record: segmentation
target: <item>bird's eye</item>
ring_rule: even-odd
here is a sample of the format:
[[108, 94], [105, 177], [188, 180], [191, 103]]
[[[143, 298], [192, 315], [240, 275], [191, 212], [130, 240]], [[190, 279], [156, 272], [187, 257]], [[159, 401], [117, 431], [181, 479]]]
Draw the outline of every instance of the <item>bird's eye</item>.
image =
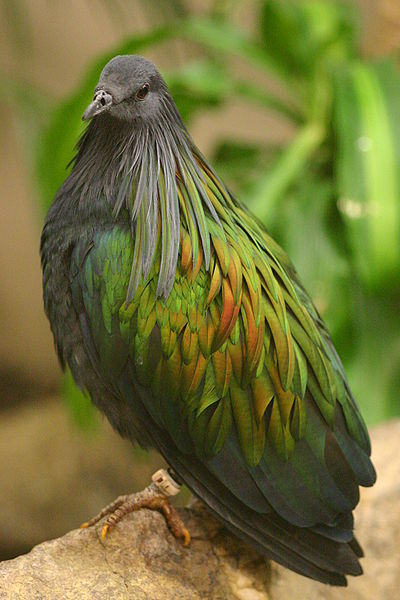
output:
[[144, 100], [147, 95], [149, 91], [149, 87], [150, 87], [148, 83], [145, 83], [144, 85], [140, 87], [136, 94], [136, 98], [139, 100]]

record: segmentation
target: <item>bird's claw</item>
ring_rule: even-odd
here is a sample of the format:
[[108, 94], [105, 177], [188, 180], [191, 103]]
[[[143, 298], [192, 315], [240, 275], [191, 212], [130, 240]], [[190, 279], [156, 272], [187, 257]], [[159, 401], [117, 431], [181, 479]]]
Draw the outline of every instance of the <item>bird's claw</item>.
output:
[[185, 527], [183, 530], [183, 544], [186, 548], [190, 543], [191, 541], [191, 537], [189, 532]]
[[169, 503], [168, 499], [164, 494], [160, 494], [159, 489], [152, 485], [141, 492], [134, 494], [121, 496], [104, 508], [98, 515], [81, 525], [81, 528], [87, 528], [92, 526], [99, 522], [103, 517], [107, 516], [107, 519], [101, 530], [101, 538], [103, 542], [106, 536], [123, 517], [131, 512], [146, 508], [160, 511], [163, 515], [174, 537], [183, 540], [183, 545], [186, 547], [190, 544], [191, 538], [190, 534], [175, 508]]
[[103, 527], [101, 533], [101, 537], [102, 541], [104, 541], [106, 536], [109, 531], [110, 528], [108, 524], [106, 523]]

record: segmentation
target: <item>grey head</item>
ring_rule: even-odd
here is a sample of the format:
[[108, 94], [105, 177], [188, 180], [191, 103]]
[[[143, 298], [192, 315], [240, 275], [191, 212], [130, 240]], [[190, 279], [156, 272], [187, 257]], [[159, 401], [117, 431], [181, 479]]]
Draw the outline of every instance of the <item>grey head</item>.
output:
[[138, 55], [124, 55], [114, 57], [103, 69], [98, 83], [95, 89], [93, 101], [87, 108], [82, 117], [83, 120], [88, 120], [101, 114], [107, 113], [116, 118], [123, 121], [131, 121], [140, 118], [146, 120], [156, 119], [169, 97], [167, 86], [154, 65], [148, 60]]

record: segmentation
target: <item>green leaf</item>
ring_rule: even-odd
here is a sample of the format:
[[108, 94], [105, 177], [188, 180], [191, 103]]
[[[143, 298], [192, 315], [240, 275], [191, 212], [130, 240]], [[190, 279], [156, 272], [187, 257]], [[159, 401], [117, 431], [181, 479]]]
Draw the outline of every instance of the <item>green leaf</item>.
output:
[[223, 65], [212, 61], [200, 61], [191, 63], [177, 71], [170, 72], [165, 75], [165, 78], [171, 93], [177, 105], [183, 121], [187, 124], [197, 111], [214, 108], [219, 106], [225, 101], [233, 86], [233, 82]]
[[302, 80], [312, 77], [317, 66], [324, 62], [336, 62], [354, 52], [355, 40], [352, 10], [340, 2], [313, 0], [299, 0], [295, 2], [290, 2], [279, 0], [266, 0], [262, 10], [261, 28], [266, 50], [274, 61], [280, 73]]
[[235, 194], [248, 195], [251, 193], [251, 189], [259, 179], [261, 173], [270, 167], [276, 157], [276, 152], [275, 148], [242, 142], [235, 140], [225, 140], [220, 142], [215, 151], [212, 162], [216, 170], [223, 180], [228, 181]]
[[276, 71], [276, 67], [274, 63], [265, 52], [262, 45], [253, 40], [239, 29], [225, 22], [203, 19], [193, 19], [186, 22], [183, 26], [182, 32], [187, 36], [201, 44], [220, 52], [238, 56], [245, 59], [253, 64], [267, 70]]
[[[201, 44], [214, 52], [216, 58], [221, 60], [221, 53], [228, 56], [236, 56], [257, 67], [267, 72], [286, 89], [284, 96], [269, 91], [268, 96], [271, 102], [277, 107], [294, 115], [301, 114], [302, 108], [296, 95], [291, 93], [290, 88], [294, 79], [281, 71], [273, 57], [269, 56], [262, 44], [252, 39], [240, 30], [225, 22], [202, 19], [193, 19], [185, 22], [178, 28], [181, 35]], [[268, 95], [264, 92], [264, 98]], [[250, 84], [251, 88], [256, 88]]]
[[249, 201], [251, 208], [262, 221], [269, 227], [270, 222], [276, 217], [278, 203], [289, 188], [302, 173], [316, 150], [320, 145], [324, 138], [324, 131], [320, 125], [312, 123], [303, 127], [297, 134], [294, 139], [282, 153], [275, 165], [266, 172], [260, 179]]
[[300, 122], [300, 114], [292, 107], [265, 90], [263, 86], [256, 85], [246, 80], [240, 79], [228, 71], [226, 63], [222, 61], [209, 60], [193, 62], [179, 69], [165, 74], [165, 78], [174, 99], [185, 123], [190, 119], [196, 111], [219, 106], [232, 98], [241, 98], [278, 112], [296, 123]]
[[400, 414], [399, 396], [398, 392], [400, 380], [400, 364], [398, 358], [400, 354], [400, 342], [399, 338], [400, 322], [398, 307], [400, 298], [387, 295], [365, 294], [360, 288], [356, 286], [350, 318], [356, 326], [352, 341], [353, 345], [353, 352], [346, 364], [346, 369], [351, 387], [362, 412], [366, 417], [369, 423], [376, 423]]
[[88, 395], [85, 395], [76, 385], [69, 370], [65, 374], [63, 381], [62, 391], [73, 420], [78, 426], [84, 430], [96, 431], [99, 424], [98, 414]]
[[357, 62], [338, 72], [336, 79], [335, 112], [335, 122], [337, 130], [336, 174], [340, 197], [339, 204], [347, 229], [357, 271], [364, 282], [372, 289], [393, 286], [393, 279], [399, 281], [400, 271], [400, 150], [399, 144], [400, 128], [397, 109], [400, 104], [400, 75], [391, 61], [376, 65]]
[[349, 310], [349, 281], [351, 273], [346, 254], [340, 242], [341, 233], [338, 229], [340, 222], [335, 224], [334, 237], [329, 229], [333, 219], [332, 210], [334, 203], [334, 192], [332, 183], [314, 173], [310, 166], [308, 176], [299, 181], [296, 187], [280, 206], [279, 228], [274, 232], [291, 258], [305, 287], [312, 298], [319, 312], [326, 321], [332, 335], [341, 329], [348, 330]]

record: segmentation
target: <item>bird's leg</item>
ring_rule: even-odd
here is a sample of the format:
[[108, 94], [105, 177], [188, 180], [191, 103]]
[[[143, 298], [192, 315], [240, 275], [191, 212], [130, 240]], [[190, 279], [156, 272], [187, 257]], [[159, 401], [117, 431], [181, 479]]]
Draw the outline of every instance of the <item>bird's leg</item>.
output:
[[91, 527], [100, 521], [103, 517], [107, 516], [107, 519], [102, 529], [101, 536], [103, 540], [107, 534], [125, 515], [142, 508], [147, 508], [153, 510], [159, 510], [164, 516], [171, 531], [176, 538], [182, 538], [186, 547], [190, 542], [190, 535], [179, 515], [176, 510], [169, 502], [168, 497], [175, 495], [180, 491], [181, 484], [176, 481], [169, 472], [161, 469], [152, 476], [152, 483], [142, 491], [134, 494], [125, 495], [121, 496], [104, 508], [98, 515], [81, 525], [82, 528]]

